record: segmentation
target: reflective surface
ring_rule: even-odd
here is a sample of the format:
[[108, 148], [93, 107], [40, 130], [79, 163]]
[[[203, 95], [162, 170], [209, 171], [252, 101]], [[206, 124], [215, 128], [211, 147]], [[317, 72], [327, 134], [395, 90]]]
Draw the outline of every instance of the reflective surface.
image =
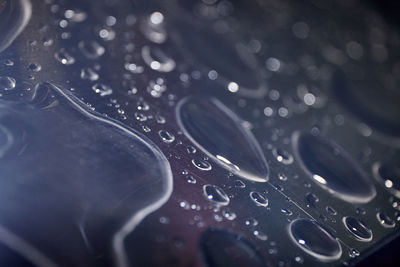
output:
[[399, 40], [399, 30], [372, 6], [356, 1], [256, 1], [195, 0], [152, 1], [23, 0], [0, 0], [0, 199], [0, 266], [119, 266], [276, 266], [355, 265], [399, 233], [400, 206], [398, 182], [399, 142], [398, 130]]

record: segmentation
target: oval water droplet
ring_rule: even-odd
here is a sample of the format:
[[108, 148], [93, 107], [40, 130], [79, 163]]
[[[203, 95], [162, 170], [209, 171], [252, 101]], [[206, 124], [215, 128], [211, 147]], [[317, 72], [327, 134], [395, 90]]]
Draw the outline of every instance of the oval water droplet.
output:
[[106, 96], [112, 94], [113, 91], [111, 87], [107, 85], [99, 83], [97, 83], [91, 87], [93, 91], [101, 96]]
[[83, 41], [79, 42], [78, 46], [80, 50], [87, 58], [91, 59], [95, 59], [101, 56], [105, 53], [105, 48], [102, 46], [96, 41]]
[[391, 228], [395, 227], [395, 221], [391, 218], [390, 218], [388, 214], [384, 212], [378, 212], [376, 216], [378, 220], [381, 224], [383, 226], [386, 228]]
[[70, 65], [75, 63], [75, 58], [68, 53], [63, 47], [59, 52], [55, 53], [55, 57], [57, 61], [58, 61], [64, 65]]
[[380, 163], [375, 163], [373, 166], [373, 170], [374, 176], [383, 187], [391, 193], [398, 198], [400, 198], [400, 166], [398, 162], [387, 162], [382, 164]]
[[306, 134], [295, 133], [293, 136], [293, 143], [299, 159], [303, 168], [318, 185], [325, 189], [333, 195], [351, 203], [366, 203], [375, 197], [376, 193], [375, 187], [366, 174], [344, 149], [331, 140], [323, 137]]
[[162, 72], [169, 72], [173, 70], [174, 69], [176, 64], [174, 60], [163, 52], [161, 49], [157, 47], [143, 46], [141, 52], [143, 60], [151, 69]]
[[207, 184], [203, 186], [203, 192], [205, 197], [211, 202], [219, 206], [225, 206], [229, 204], [230, 200], [226, 193], [219, 187], [214, 185]]
[[196, 158], [192, 160], [192, 164], [198, 168], [199, 169], [204, 171], [208, 171], [212, 169], [212, 168], [211, 164], [207, 161], [199, 158]]
[[30, 0], [10, 0], [8, 1], [2, 1], [0, 4], [0, 53], [12, 44], [12, 43], [17, 37], [24, 29], [28, 23], [31, 17], [32, 10], [32, 6]]
[[168, 131], [164, 130], [160, 130], [159, 133], [159, 135], [164, 142], [167, 143], [171, 143], [175, 140], [175, 136]]
[[254, 191], [253, 191], [249, 194], [251, 199], [257, 206], [261, 206], [264, 207], [268, 206], [268, 199], [262, 194], [258, 192]]
[[318, 202], [319, 202], [319, 198], [315, 195], [311, 193], [307, 193], [305, 197], [305, 200], [307, 207], [311, 207], [315, 208], [316, 207]]
[[206, 267], [222, 267], [224, 266], [237, 267], [247, 266], [245, 267], [259, 267], [266, 266], [261, 256], [249, 241], [238, 235], [224, 230], [214, 229], [209, 229], [203, 233], [200, 240], [200, 254]]
[[99, 75], [96, 71], [91, 68], [82, 68], [81, 71], [80, 77], [85, 80], [93, 81], [97, 81], [99, 79]]
[[167, 33], [165, 29], [164, 20], [164, 16], [159, 12], [155, 12], [150, 15], [141, 23], [140, 28], [144, 36], [151, 41], [158, 44], [164, 43], [167, 37]]
[[6, 76], [1, 76], [0, 79], [0, 91], [6, 91], [14, 89], [16, 86], [16, 80], [14, 78]]
[[227, 170], [248, 180], [259, 182], [266, 182], [268, 179], [269, 169], [265, 158], [257, 141], [249, 129], [243, 127], [242, 120], [227, 107], [218, 100], [214, 98], [198, 97], [188, 97], [179, 102], [177, 108], [177, 117], [178, 123], [186, 136], [209, 157]]
[[322, 261], [326, 262], [335, 260], [340, 258], [342, 251], [340, 244], [336, 238], [323, 227], [318, 223], [312, 220], [308, 219], [295, 219], [289, 226], [289, 233], [290, 237], [294, 243], [304, 251], [310, 255]]
[[342, 219], [343, 222], [346, 228], [356, 239], [360, 241], [367, 242], [372, 240], [373, 236], [371, 229], [363, 222], [353, 217], [347, 216]]

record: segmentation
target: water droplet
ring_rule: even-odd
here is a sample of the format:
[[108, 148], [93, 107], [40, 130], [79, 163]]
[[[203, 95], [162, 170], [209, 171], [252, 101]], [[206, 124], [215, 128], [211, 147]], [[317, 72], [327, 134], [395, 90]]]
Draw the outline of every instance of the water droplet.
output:
[[248, 226], [253, 227], [258, 225], [258, 221], [255, 219], [253, 218], [249, 218], [245, 220], [245, 225]]
[[208, 171], [212, 169], [212, 167], [210, 163], [209, 162], [202, 159], [197, 158], [192, 160], [192, 164], [197, 167], [197, 168], [201, 170]]
[[379, 163], [375, 163], [373, 166], [373, 170], [374, 176], [382, 186], [391, 193], [398, 198], [400, 198], [400, 166], [396, 163], [398, 162], [388, 162], [383, 164]]
[[[186, 21], [176, 25], [175, 30], [179, 31], [170, 37], [181, 47], [186, 56], [201, 64], [210, 70], [215, 70], [220, 78], [216, 81], [225, 85], [233, 80], [239, 86], [234, 88], [237, 93], [245, 96], [258, 98], [265, 95], [267, 87], [259, 70], [258, 63], [253, 52], [245, 45], [235, 40], [229, 34], [217, 33], [212, 30], [214, 28], [207, 25], [200, 26], [200, 25]], [[209, 40], [206, 42], [203, 40]]]
[[165, 130], [160, 130], [159, 133], [159, 135], [164, 142], [167, 143], [171, 143], [175, 140], [175, 136], [169, 132]]
[[41, 65], [37, 63], [33, 63], [29, 64], [27, 69], [31, 71], [38, 72], [41, 70]]
[[240, 267], [244, 266], [251, 267], [259, 267], [266, 266], [261, 256], [249, 241], [238, 235], [227, 231], [216, 229], [209, 229], [203, 233], [200, 240], [200, 249], [201, 257], [204, 261], [204, 266], [215, 267], [221, 267], [225, 266], [236, 267]]
[[97, 83], [91, 87], [93, 91], [101, 96], [106, 96], [112, 94], [113, 91], [111, 87], [107, 85], [101, 83]]
[[337, 215], [337, 213], [335, 209], [330, 206], [327, 206], [326, 209], [327, 212], [332, 215]]
[[151, 41], [158, 44], [164, 43], [167, 38], [167, 33], [165, 29], [164, 21], [164, 17], [162, 13], [158, 12], [154, 12], [147, 18], [141, 23], [140, 28], [145, 37]]
[[75, 63], [75, 58], [70, 55], [66, 50], [62, 48], [59, 52], [55, 53], [55, 58], [61, 63], [65, 65], [70, 65]]
[[251, 199], [257, 206], [261, 206], [264, 207], [268, 206], [268, 199], [262, 194], [258, 192], [254, 191], [253, 191], [249, 194]]
[[172, 71], [175, 67], [175, 61], [164, 53], [161, 49], [157, 47], [143, 46], [141, 51], [142, 57], [144, 61], [151, 69], [162, 72], [168, 72]]
[[383, 226], [386, 228], [391, 228], [395, 227], [395, 221], [386, 214], [388, 213], [382, 212], [378, 212], [376, 216], [378, 220], [381, 224]]
[[274, 157], [275, 157], [277, 161], [282, 163], [286, 165], [293, 163], [293, 156], [288, 152], [287, 151], [280, 148], [276, 148], [272, 150], [272, 153]]
[[235, 180], [234, 185], [236, 186], [234, 187], [241, 188], [245, 188], [246, 186], [244, 182], [240, 180]]
[[229, 204], [230, 200], [228, 196], [226, 194], [220, 187], [213, 185], [208, 184], [203, 186], [203, 191], [204, 195], [209, 201], [218, 206], [225, 206]]
[[360, 254], [360, 252], [356, 249], [351, 249], [349, 252], [349, 256], [352, 258], [358, 257]]
[[190, 175], [186, 177], [188, 183], [192, 184], [196, 184], [197, 180], [192, 176]]
[[333, 141], [329, 139], [318, 136], [314, 136], [310, 134], [303, 134], [295, 133], [293, 137], [293, 141], [298, 157], [301, 161], [303, 168], [318, 185], [325, 189], [333, 195], [349, 202], [356, 203], [364, 203], [368, 202], [375, 197], [376, 191], [374, 186], [365, 173], [346, 151]]
[[289, 230], [289, 234], [293, 242], [304, 251], [314, 257], [322, 261], [326, 262], [335, 260], [340, 258], [342, 251], [340, 244], [337, 239], [322, 226], [318, 223], [309, 219], [297, 219], [290, 223]]
[[318, 202], [319, 202], [319, 198], [315, 195], [311, 193], [307, 193], [305, 199], [305, 200], [307, 207], [311, 207], [315, 208], [316, 207]]
[[6, 91], [14, 89], [16, 86], [16, 80], [14, 78], [6, 76], [0, 76], [0, 91]]
[[373, 235], [371, 229], [363, 222], [353, 217], [344, 217], [342, 220], [347, 230], [358, 240], [365, 242], [371, 241], [373, 237]]
[[85, 80], [95, 81], [99, 79], [99, 76], [97, 72], [91, 68], [82, 68], [81, 70], [80, 77]]
[[253, 232], [254, 236], [260, 240], [265, 241], [268, 239], [268, 236], [264, 233], [260, 231], [256, 230], [254, 231]]
[[223, 210], [222, 213], [223, 217], [227, 219], [232, 221], [233, 220], [238, 216], [233, 212], [229, 210]]
[[[69, 244], [83, 244], [82, 235], [66, 235], [56, 229], [74, 229], [80, 228], [87, 234], [87, 238], [95, 250], [109, 258], [116, 257], [116, 265], [129, 265], [125, 247], [125, 239], [147, 215], [161, 207], [169, 198], [172, 192], [172, 174], [168, 160], [154, 143], [140, 133], [119, 122], [104, 116], [94, 111], [72, 94], [70, 90], [62, 89], [49, 83], [44, 83], [39, 88], [46, 87], [59, 101], [59, 105], [46, 109], [35, 108], [30, 105], [9, 106], [7, 111], [2, 111], [1, 122], [15, 136], [13, 146], [7, 153], [7, 160], [0, 160], [0, 176], [11, 178], [0, 188], [2, 197], [10, 199], [17, 194], [24, 198], [14, 198], [12, 206], [1, 204], [2, 214], [14, 222], [24, 218], [32, 218], [30, 226], [13, 228], [14, 234], [29, 243], [34, 242], [36, 234], [40, 232], [41, 238], [41, 254], [48, 255], [54, 253], [61, 255], [68, 249]], [[43, 262], [48, 265], [57, 266], [67, 261], [73, 266], [80, 265], [80, 259], [66, 256], [59, 256], [56, 264]], [[42, 159], [46, 159], [47, 163], [38, 168], [38, 150]], [[26, 190], [26, 185], [41, 185], [34, 190]], [[42, 207], [41, 216], [34, 215], [38, 207]], [[53, 240], [65, 240], [54, 247]], [[64, 127], [59, 127], [61, 121], [69, 130]], [[60, 206], [62, 202], [63, 209], [60, 214]], [[81, 222], [83, 213], [85, 223]], [[104, 236], [101, 241], [97, 236]], [[28, 144], [29, 149], [22, 148]], [[66, 218], [77, 218], [72, 221]], [[54, 177], [58, 177], [55, 185]], [[90, 188], [89, 192], [82, 188]], [[49, 230], [56, 226], [55, 231]], [[44, 219], [52, 217], [51, 221]]]
[[235, 115], [232, 111], [218, 100], [214, 98], [192, 97], [188, 97], [179, 102], [177, 108], [177, 116], [178, 122], [187, 137], [210, 158], [229, 171], [246, 179], [259, 182], [267, 182], [269, 171], [267, 163], [257, 141], [249, 129], [243, 127], [242, 120]]
[[91, 59], [95, 59], [101, 56], [105, 53], [105, 51], [104, 47], [99, 44], [98, 42], [94, 41], [83, 41], [79, 42], [78, 46], [80, 50], [87, 58]]
[[17, 37], [24, 29], [28, 23], [31, 17], [32, 10], [32, 6], [30, 0], [21, 0], [17, 1], [2, 1], [0, 8], [1, 13], [0, 30], [0, 53], [12, 44]]

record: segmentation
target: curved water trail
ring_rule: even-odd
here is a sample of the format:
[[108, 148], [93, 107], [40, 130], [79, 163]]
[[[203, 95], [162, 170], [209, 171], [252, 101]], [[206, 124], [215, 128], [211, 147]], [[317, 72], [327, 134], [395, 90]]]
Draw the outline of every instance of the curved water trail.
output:
[[24, 29], [28, 23], [31, 17], [32, 11], [32, 5], [30, 0], [5, 0], [4, 4], [0, 6], [0, 52], [1, 52], [10, 46], [12, 43]]

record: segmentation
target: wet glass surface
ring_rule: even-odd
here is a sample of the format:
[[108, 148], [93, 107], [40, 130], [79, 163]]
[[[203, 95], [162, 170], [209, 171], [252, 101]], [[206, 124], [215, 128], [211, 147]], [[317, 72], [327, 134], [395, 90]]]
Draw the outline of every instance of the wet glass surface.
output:
[[399, 233], [400, 207], [399, 169], [400, 155], [399, 127], [400, 39], [398, 28], [369, 4], [355, 1], [280, 1], [174, 0], [168, 1], [0, 0], [0, 265], [49, 267], [92, 266], [329, 266], [354, 265]]

